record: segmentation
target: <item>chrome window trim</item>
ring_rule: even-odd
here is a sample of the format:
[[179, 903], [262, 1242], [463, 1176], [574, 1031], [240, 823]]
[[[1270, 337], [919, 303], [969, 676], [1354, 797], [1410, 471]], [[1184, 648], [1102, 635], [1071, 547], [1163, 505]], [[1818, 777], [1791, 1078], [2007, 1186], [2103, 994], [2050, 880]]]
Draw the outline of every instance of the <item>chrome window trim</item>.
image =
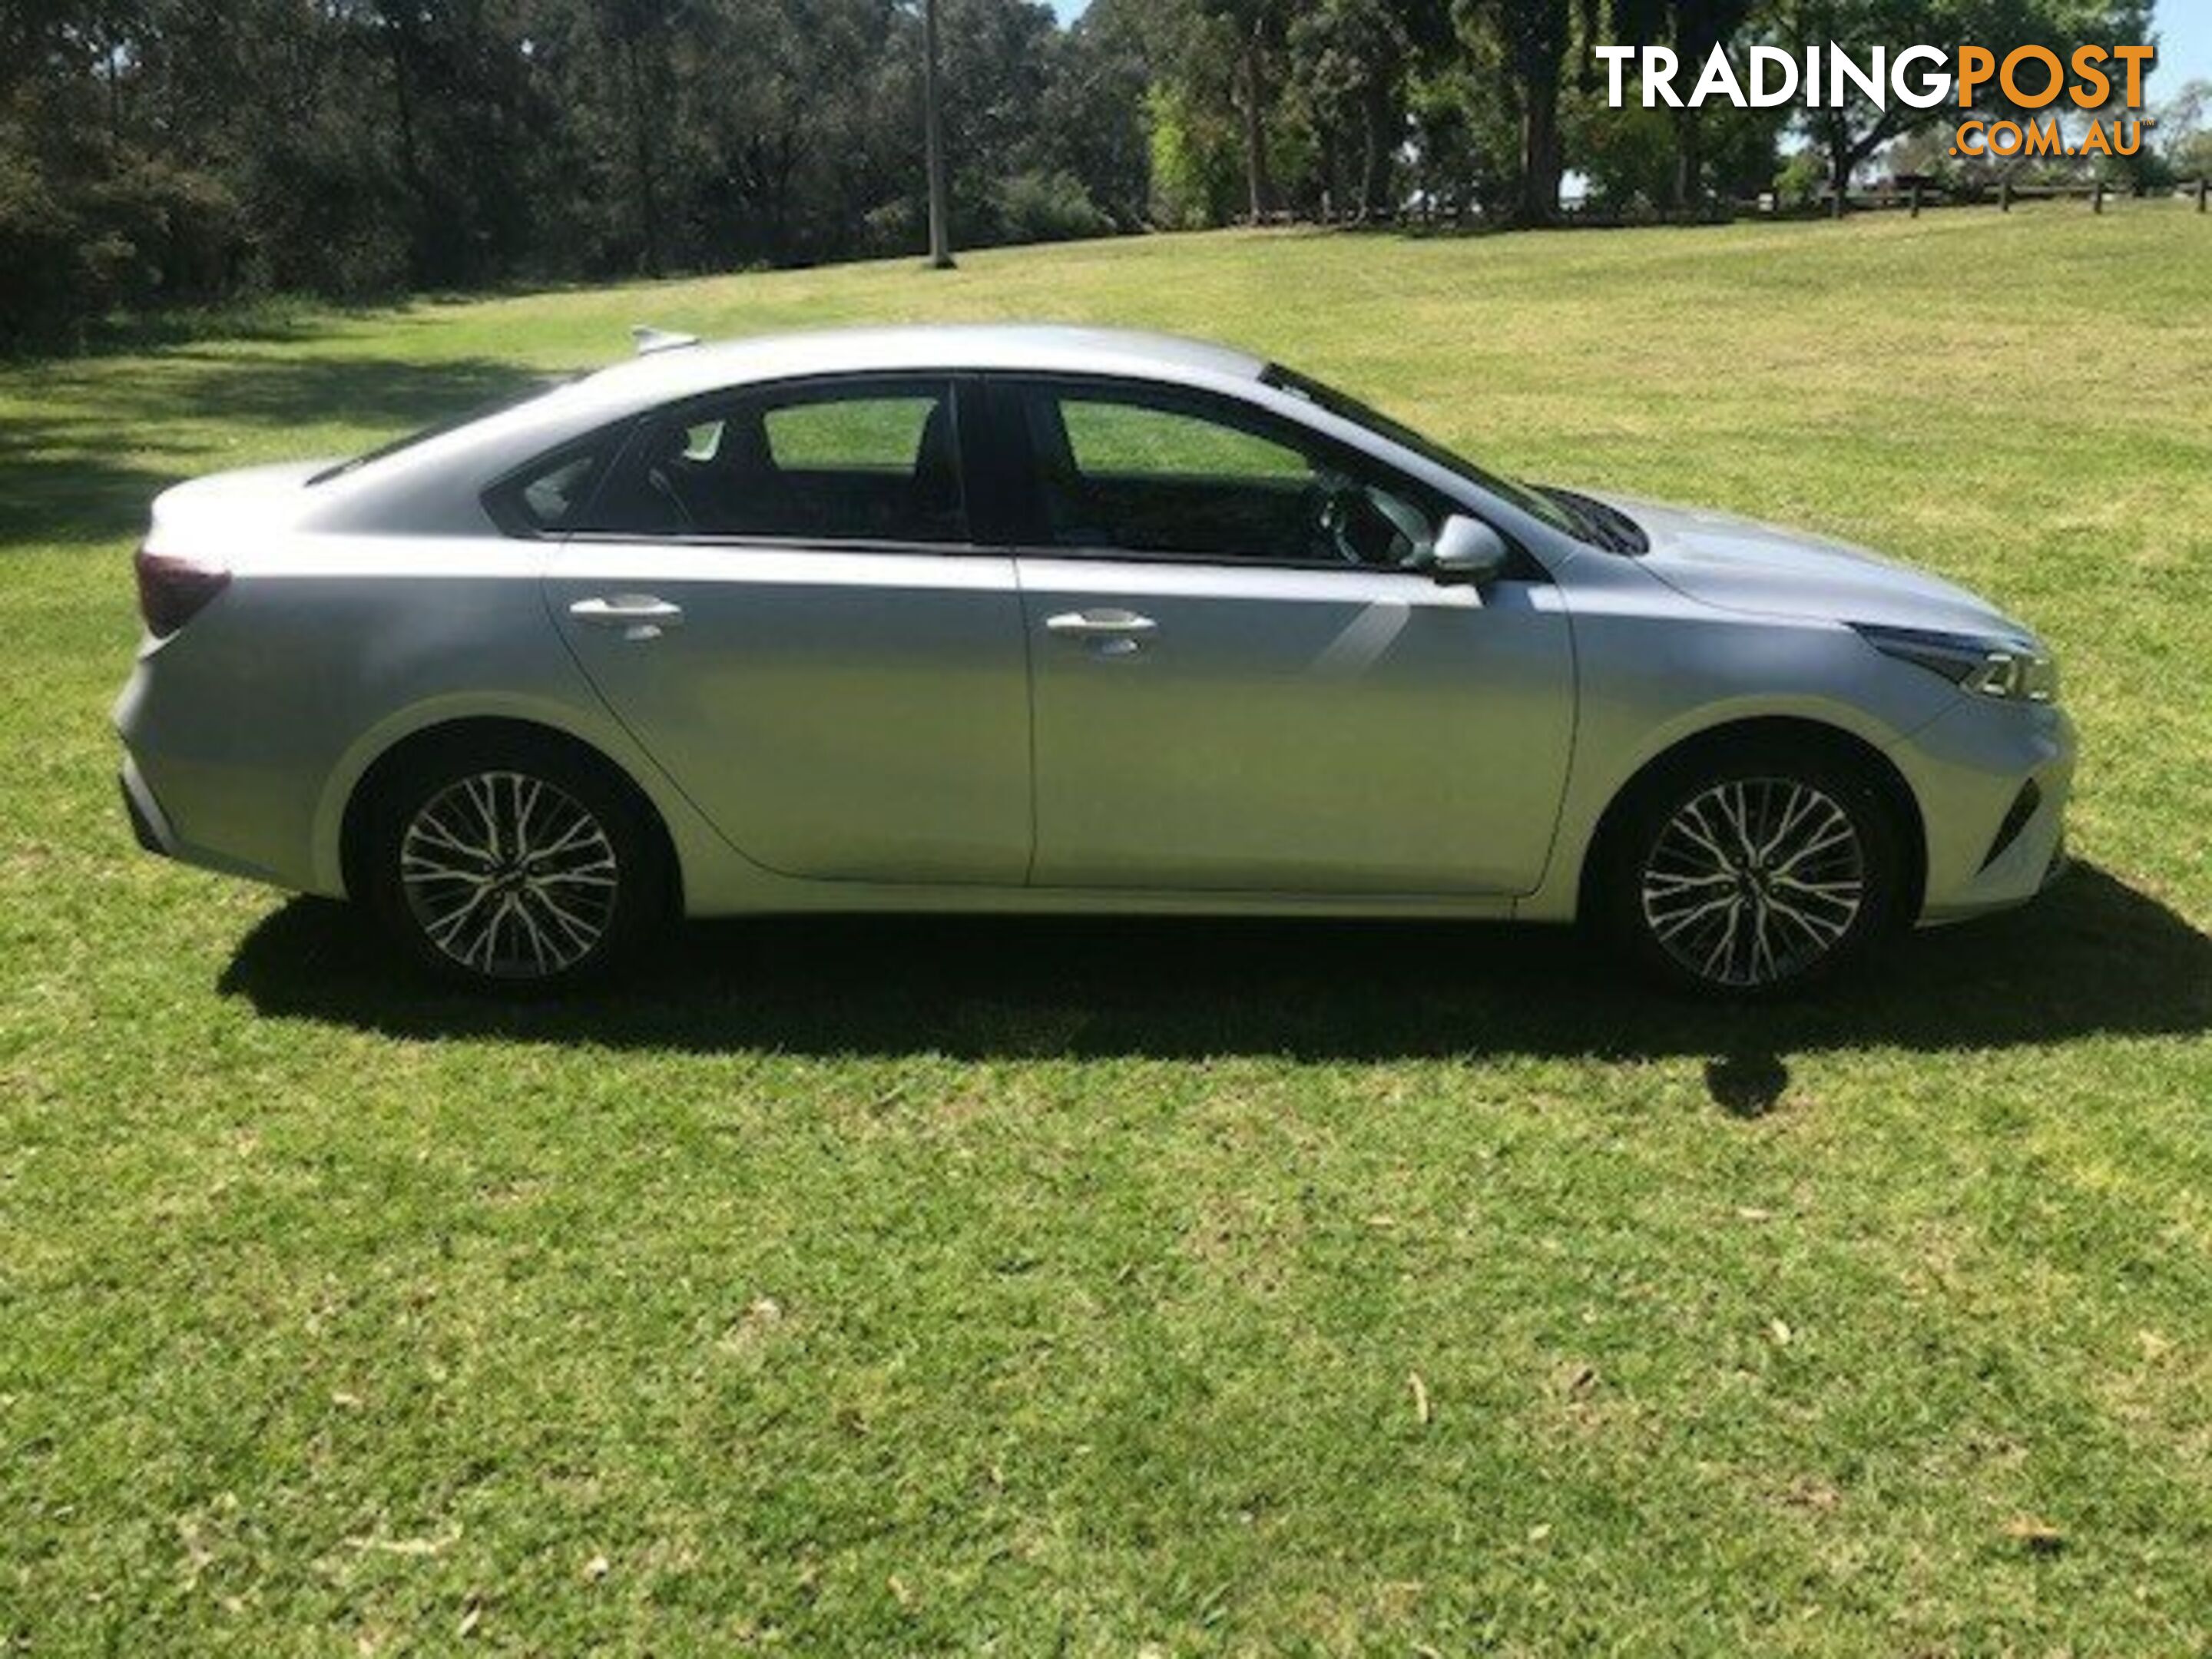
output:
[[1208, 568], [1227, 571], [1279, 570], [1329, 573], [1369, 577], [1397, 575], [1432, 581], [1427, 572], [1402, 566], [1353, 564], [1340, 560], [1294, 560], [1270, 557], [1232, 558], [1206, 555], [1131, 551], [1110, 547], [1085, 547], [1024, 544], [1011, 549], [1016, 558], [1075, 560], [1083, 562]]
[[553, 539], [580, 544], [643, 545], [693, 548], [725, 548], [739, 551], [889, 555], [923, 557], [1008, 556], [1010, 548], [965, 540], [957, 542], [927, 542], [888, 538], [806, 537], [689, 532], [653, 534], [581, 529]]

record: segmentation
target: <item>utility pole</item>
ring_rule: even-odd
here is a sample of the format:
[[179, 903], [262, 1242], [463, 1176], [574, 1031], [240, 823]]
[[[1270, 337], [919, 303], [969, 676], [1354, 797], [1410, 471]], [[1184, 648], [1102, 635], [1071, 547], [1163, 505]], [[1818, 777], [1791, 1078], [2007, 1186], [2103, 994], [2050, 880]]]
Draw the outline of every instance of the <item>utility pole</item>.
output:
[[927, 165], [928, 176], [928, 213], [930, 240], [929, 268], [940, 270], [955, 268], [950, 246], [939, 65], [938, 0], [923, 0]]

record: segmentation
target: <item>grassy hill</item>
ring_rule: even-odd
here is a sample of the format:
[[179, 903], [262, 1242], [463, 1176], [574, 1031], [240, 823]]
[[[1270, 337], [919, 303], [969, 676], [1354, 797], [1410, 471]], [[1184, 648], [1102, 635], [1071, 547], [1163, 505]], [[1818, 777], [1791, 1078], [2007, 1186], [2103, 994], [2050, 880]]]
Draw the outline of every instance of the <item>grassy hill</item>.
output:
[[[38, 1651], [721, 1650], [2186, 1652], [2212, 1638], [2212, 220], [2131, 204], [1820, 224], [1453, 240], [1288, 234], [1178, 237], [970, 256], [949, 276], [890, 264], [274, 319], [258, 337], [0, 369], [0, 1640]], [[2072, 881], [2030, 912], [1908, 944], [1877, 981], [1802, 1006], [1727, 1014], [1653, 999], [1559, 939], [1476, 928], [769, 921], [691, 929], [638, 984], [587, 1004], [505, 1010], [407, 986], [346, 915], [138, 856], [115, 805], [106, 712], [135, 638], [127, 555], [152, 491], [199, 470], [354, 448], [547, 370], [610, 360], [634, 320], [717, 334], [852, 319], [1085, 318], [1224, 337], [1340, 382], [1500, 468], [1723, 506], [1859, 538], [1983, 588], [2055, 641], [2085, 744]]]

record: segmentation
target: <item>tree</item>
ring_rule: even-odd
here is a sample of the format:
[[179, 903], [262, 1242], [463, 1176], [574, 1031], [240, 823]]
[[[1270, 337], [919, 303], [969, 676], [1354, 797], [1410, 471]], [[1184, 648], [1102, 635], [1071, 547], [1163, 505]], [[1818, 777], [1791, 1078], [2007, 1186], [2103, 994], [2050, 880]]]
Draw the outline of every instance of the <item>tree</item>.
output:
[[1573, 31], [1574, 16], [1570, 0], [1462, 0], [1464, 22], [1491, 35], [1512, 98], [1518, 131], [1515, 218], [1522, 224], [1547, 223], [1557, 216], [1562, 166], [1559, 127], [1562, 61]]
[[[1668, 44], [1679, 64], [1695, 73], [1716, 46], [1729, 46], [1744, 30], [1757, 8], [1757, 0], [1612, 0], [1613, 33], [1620, 43], [1638, 46]], [[1705, 189], [1705, 111], [1690, 106], [1686, 98], [1683, 107], [1669, 112], [1674, 143], [1674, 167], [1668, 200], [1676, 208], [1692, 211], [1703, 201]]]
[[[915, 250], [923, 223], [919, 21], [904, 0], [0, 0], [0, 346], [64, 342], [104, 313], [288, 289], [354, 298], [502, 281], [746, 268]], [[1502, 221], [1548, 219], [1570, 149], [1614, 185], [1647, 177], [1667, 137], [1645, 121], [1586, 119], [1561, 83], [1565, 55], [1610, 0], [1100, 0], [1066, 30], [1039, 0], [943, 0], [947, 136], [961, 238], [975, 242], [1079, 235], [1346, 204], [1358, 216], [1387, 213], [1412, 189]], [[2116, 15], [2112, 0], [1774, 0], [1853, 33], [1884, 3], [1919, 28], [1978, 4], [2097, 20]], [[1691, 180], [1760, 167], [1771, 140], [1758, 125], [1711, 111], [1676, 141]], [[1633, 0], [1650, 28], [1680, 43], [1725, 27], [1739, 0]], [[1845, 149], [1884, 137], [1852, 130]]]
[[[1831, 42], [1862, 51], [1865, 42], [1969, 42], [1987, 47], [2001, 59], [2017, 45], [2041, 44], [2066, 61], [2079, 43], [2142, 40], [2148, 31], [2148, 0], [1794, 0], [1784, 20], [1784, 45], [1802, 62], [1808, 46], [1820, 46], [1826, 74]], [[1955, 102], [1920, 109], [1892, 96], [1882, 109], [1856, 98], [1808, 112], [1808, 127], [1829, 159], [1831, 185], [1840, 211], [1856, 170], [1887, 143], [1959, 118]], [[1990, 113], [2034, 117], [2045, 112], [2007, 110], [1995, 85], [1977, 89], [1978, 108]]]
[[1428, 0], [1320, 0], [1302, 9], [1288, 35], [1291, 76], [1310, 112], [1322, 155], [1322, 173], [1334, 188], [1342, 161], [1352, 157], [1355, 216], [1361, 219], [1391, 208], [1393, 170], [1407, 137], [1412, 80], [1425, 58], [1452, 43], [1448, 9]]
[[1152, 75], [1141, 31], [1114, 0], [1096, 0], [1068, 30], [1052, 38], [1036, 137], [1039, 163], [1044, 171], [1066, 174], [1081, 185], [1085, 194], [1119, 229], [1133, 230], [1144, 222], [1149, 190], [1145, 99]]
[[1261, 222], [1274, 205], [1266, 126], [1270, 103], [1273, 60], [1282, 48], [1286, 21], [1285, 0], [1198, 0], [1201, 14], [1218, 25], [1231, 43], [1235, 62], [1234, 94], [1243, 124], [1249, 216], [1255, 224]]
[[2207, 126], [2208, 118], [2212, 118], [2212, 80], [2200, 79], [2186, 82], [2174, 98], [2161, 107], [2158, 118], [2161, 154], [2172, 175], [2179, 179], [2201, 179], [2212, 174], [2212, 126]]

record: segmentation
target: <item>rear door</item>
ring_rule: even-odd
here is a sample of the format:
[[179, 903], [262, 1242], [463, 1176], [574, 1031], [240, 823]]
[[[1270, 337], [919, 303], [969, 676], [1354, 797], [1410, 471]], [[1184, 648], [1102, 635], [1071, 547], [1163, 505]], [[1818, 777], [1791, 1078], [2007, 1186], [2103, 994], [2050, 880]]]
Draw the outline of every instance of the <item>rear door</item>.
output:
[[643, 422], [550, 560], [544, 586], [556, 624], [613, 712], [724, 836], [758, 865], [797, 877], [908, 883], [1021, 883], [1030, 854], [1027, 650], [1012, 558], [970, 538], [961, 434], [980, 389], [951, 375], [904, 375], [776, 384], [692, 401]]
[[1575, 713], [1571, 640], [1556, 592], [1533, 562], [1484, 591], [1439, 585], [1416, 568], [1449, 504], [1425, 487], [1293, 423], [1231, 398], [1124, 381], [1008, 378], [993, 384], [994, 435], [1031, 484], [1017, 558], [1033, 665], [1037, 886], [1336, 894], [1502, 895], [1529, 891], [1542, 875], [1564, 782]]

